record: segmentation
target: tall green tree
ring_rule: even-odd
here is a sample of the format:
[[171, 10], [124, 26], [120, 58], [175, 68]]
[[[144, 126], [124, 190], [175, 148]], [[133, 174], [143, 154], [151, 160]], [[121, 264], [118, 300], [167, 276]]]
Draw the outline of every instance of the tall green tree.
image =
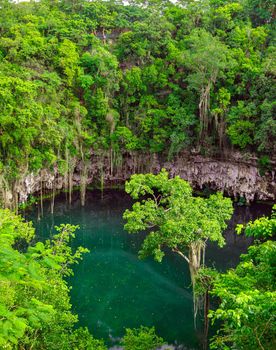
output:
[[[163, 169], [158, 175], [148, 174], [141, 174], [133, 175], [130, 180], [126, 184], [125, 189], [135, 201], [131, 210], [126, 210], [123, 216], [126, 221], [125, 228], [129, 233], [136, 233], [142, 231], [148, 231], [138, 255], [142, 258], [152, 255], [160, 263], [165, 255], [165, 249], [168, 248], [179, 255], [188, 263], [189, 267], [193, 290], [195, 290], [196, 277], [200, 268], [204, 262], [206, 245], [208, 240], [215, 242], [220, 246], [224, 246], [224, 239], [222, 233], [227, 226], [227, 222], [231, 217], [233, 210], [231, 200], [227, 198], [223, 198], [222, 194], [218, 193], [207, 198], [197, 197], [193, 196], [191, 186], [185, 181], [178, 176], [170, 179], [168, 172]], [[195, 316], [197, 311], [196, 298], [195, 300]]]
[[186, 40], [187, 49], [183, 54], [183, 63], [190, 71], [187, 77], [188, 85], [190, 89], [194, 89], [199, 95], [199, 101], [198, 105], [200, 126], [200, 138], [203, 139], [206, 135], [210, 121], [210, 98], [211, 92], [217, 80], [224, 72], [227, 67], [227, 47], [217, 38], [213, 36], [204, 29], [194, 29]]

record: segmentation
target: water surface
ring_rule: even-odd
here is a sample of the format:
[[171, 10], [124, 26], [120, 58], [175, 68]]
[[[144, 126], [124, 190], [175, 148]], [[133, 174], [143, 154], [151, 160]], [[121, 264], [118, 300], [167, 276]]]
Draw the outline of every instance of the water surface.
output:
[[[68, 223], [80, 226], [73, 244], [74, 248], [81, 245], [91, 250], [89, 254], [85, 254], [83, 259], [78, 265], [74, 266], [74, 276], [70, 280], [73, 311], [79, 315], [79, 325], [88, 327], [95, 337], [102, 338], [111, 346], [116, 344], [124, 332], [124, 328], [133, 328], [141, 325], [150, 326], [155, 326], [158, 334], [172, 344], [182, 344], [185, 349], [200, 349], [200, 335], [195, 332], [193, 326], [192, 297], [188, 267], [185, 261], [173, 253], [168, 253], [161, 264], [156, 262], [151, 258], [141, 261], [136, 257], [143, 238], [143, 234], [130, 235], [123, 230], [122, 212], [131, 206], [131, 199], [121, 191], [107, 191], [102, 196], [100, 192], [92, 191], [88, 193], [85, 207], [81, 207], [78, 193], [73, 193], [73, 202], [71, 206], [67, 205], [65, 193], [60, 195], [56, 198], [54, 214], [51, 216], [49, 203], [45, 202], [43, 212], [43, 217], [38, 220], [39, 207], [33, 207], [31, 212], [26, 213], [26, 217], [33, 220], [40, 240], [50, 237], [54, 232], [54, 226], [63, 223]], [[250, 207], [236, 207], [234, 216], [226, 233], [227, 245], [224, 249], [219, 249], [212, 245], [208, 247], [207, 261], [209, 265], [215, 265], [218, 269], [222, 270], [235, 265], [241, 252], [245, 252], [250, 242], [243, 237], [237, 237], [234, 233], [234, 224], [245, 222], [270, 212], [270, 206], [254, 204]]]

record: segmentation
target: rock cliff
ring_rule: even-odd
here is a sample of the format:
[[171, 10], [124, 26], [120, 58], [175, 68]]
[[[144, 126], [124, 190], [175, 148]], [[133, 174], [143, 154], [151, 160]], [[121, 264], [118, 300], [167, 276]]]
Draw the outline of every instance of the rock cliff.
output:
[[[222, 191], [227, 195], [237, 198], [244, 197], [247, 202], [251, 202], [255, 200], [276, 200], [276, 179], [275, 175], [276, 171], [275, 163], [271, 162], [271, 168], [261, 176], [257, 164], [257, 160], [251, 156], [246, 159], [238, 154], [232, 154], [227, 157], [221, 158], [213, 158], [203, 157], [199, 155], [182, 154], [171, 161], [166, 160], [159, 155], [153, 154], [147, 154], [127, 153], [117, 159], [108, 155], [91, 155], [91, 161], [87, 166], [87, 184], [99, 187], [101, 180], [105, 187], [115, 186], [124, 183], [133, 173], [148, 172], [159, 172], [162, 167], [166, 168], [172, 176], [178, 175], [191, 183], [194, 188], [199, 189], [210, 188], [208, 189]], [[38, 174], [30, 174], [23, 179], [17, 184], [16, 191], [19, 196], [19, 201], [26, 201], [30, 194], [38, 192], [43, 188], [43, 191], [54, 189], [59, 190], [67, 187], [68, 179], [58, 173], [58, 168], [51, 171], [44, 169]], [[78, 162], [72, 177], [72, 182], [73, 186], [79, 186], [81, 183], [81, 177], [83, 164]]]

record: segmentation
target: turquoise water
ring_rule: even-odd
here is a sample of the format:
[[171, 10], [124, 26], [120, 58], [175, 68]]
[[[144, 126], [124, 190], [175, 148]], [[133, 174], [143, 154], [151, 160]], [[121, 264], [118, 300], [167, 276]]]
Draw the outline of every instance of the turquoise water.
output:
[[[196, 333], [193, 326], [192, 299], [188, 267], [185, 261], [176, 255], [168, 253], [161, 265], [150, 258], [141, 262], [136, 256], [144, 234], [130, 235], [123, 230], [122, 212], [131, 206], [131, 201], [123, 192], [109, 191], [102, 196], [98, 191], [88, 192], [86, 207], [81, 207], [78, 194], [74, 193], [72, 206], [67, 205], [65, 194], [60, 195], [56, 200], [54, 214], [51, 216], [49, 203], [45, 202], [42, 219], [37, 219], [39, 208], [33, 207], [31, 212], [26, 212], [26, 217], [33, 220], [39, 239], [49, 238], [54, 232], [54, 226], [63, 223], [68, 223], [81, 226], [73, 243], [74, 247], [81, 245], [89, 249], [90, 253], [85, 255], [80, 264], [74, 267], [74, 276], [69, 281], [72, 287], [71, 296], [73, 311], [79, 315], [79, 325], [87, 326], [95, 337], [102, 338], [111, 346], [116, 344], [124, 332], [124, 328], [133, 328], [141, 325], [150, 326], [155, 326], [158, 334], [172, 344], [181, 344], [186, 349], [200, 349], [200, 332]], [[209, 265], [215, 265], [221, 270], [235, 265], [241, 252], [245, 251], [247, 246], [250, 242], [241, 237], [236, 237], [233, 233], [234, 225], [238, 222], [243, 222], [270, 212], [270, 207], [262, 205], [256, 205], [249, 208], [237, 206], [234, 219], [230, 222], [230, 228], [226, 233], [228, 244], [225, 249], [218, 249], [213, 246], [209, 246], [207, 259]]]

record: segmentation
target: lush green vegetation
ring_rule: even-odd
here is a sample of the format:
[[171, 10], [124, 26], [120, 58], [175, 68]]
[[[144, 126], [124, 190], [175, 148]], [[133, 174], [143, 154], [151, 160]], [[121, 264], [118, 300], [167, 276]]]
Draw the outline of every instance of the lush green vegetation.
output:
[[[194, 281], [195, 297], [212, 295], [218, 299], [218, 307], [209, 313], [212, 322], [219, 321], [219, 331], [211, 341], [211, 349], [239, 349], [250, 350], [265, 349], [272, 350], [275, 346], [275, 271], [276, 243], [269, 239], [276, 234], [276, 217], [274, 211], [271, 218], [264, 217], [251, 222], [243, 228], [245, 233], [263, 241], [255, 241], [237, 267], [222, 274], [202, 266], [200, 256], [203, 252], [206, 239], [214, 240], [223, 243], [221, 230], [225, 225], [224, 221], [231, 216], [232, 209], [228, 199], [224, 199], [218, 194], [207, 199], [192, 197], [189, 185], [180, 178], [168, 179], [168, 174], [164, 171], [157, 175], [135, 175], [127, 185], [128, 191], [142, 202], [137, 202], [125, 215], [127, 222], [126, 227], [130, 232], [149, 228], [150, 223], [156, 225], [146, 237], [141, 250], [141, 257], [152, 253], [159, 261], [163, 255], [162, 250], [167, 247], [186, 258], [191, 266], [191, 276]], [[72, 313], [69, 295], [69, 287], [65, 278], [72, 274], [71, 265], [78, 262], [87, 250], [81, 247], [73, 250], [70, 243], [78, 226], [64, 225], [56, 228], [56, 235], [43, 243], [35, 240], [35, 233], [31, 223], [27, 223], [7, 209], [0, 211], [0, 349], [76, 349], [107, 350], [106, 344], [92, 336], [86, 328], [76, 328], [77, 316]], [[139, 329], [127, 329], [120, 345], [126, 350], [154, 350], [165, 342], [157, 336], [153, 328], [140, 327]], [[195, 249], [195, 243], [199, 244], [199, 249]], [[243, 229], [238, 226], [239, 233]]]
[[31, 224], [25, 222], [19, 217], [7, 210], [0, 210], [0, 349], [90, 349], [105, 350], [103, 342], [93, 339], [86, 329], [74, 329], [74, 325], [77, 321], [77, 316], [72, 314], [69, 296], [69, 288], [64, 278], [72, 273], [70, 266], [78, 261], [87, 250], [79, 247], [74, 253], [68, 244], [74, 236], [74, 232], [77, 227], [66, 225], [57, 228], [57, 233], [51, 241], [41, 242], [30, 244], [34, 238], [34, 230]]
[[[234, 349], [249, 350], [254, 349], [271, 350], [275, 348], [276, 342], [276, 330], [275, 326], [276, 304], [276, 280], [275, 276], [276, 258], [276, 242], [271, 240], [263, 242], [257, 242], [248, 249], [248, 254], [242, 255], [240, 264], [234, 269], [230, 270], [224, 274], [218, 274], [213, 282], [212, 290], [212, 294], [220, 299], [220, 306], [215, 310], [210, 312], [209, 317], [214, 321], [223, 321], [221, 329], [213, 339], [211, 348], [216, 349]], [[276, 232], [276, 206], [274, 206], [274, 211], [271, 218], [263, 218], [254, 222], [249, 224], [246, 228], [246, 233], [258, 238], [262, 237], [275, 236]]]
[[275, 282], [275, 267], [276, 245], [275, 241], [268, 241], [264, 243], [254, 245], [249, 248], [248, 253], [242, 256], [242, 261], [234, 270], [230, 270], [225, 274], [220, 275], [214, 284], [212, 293], [221, 299], [221, 303], [218, 309], [211, 312], [209, 316], [213, 319], [218, 320], [222, 320], [223, 324], [219, 333], [214, 338], [211, 347], [215, 349], [219, 348], [230, 349], [234, 347], [240, 349], [262, 349], [271, 350], [275, 348], [276, 341], [275, 322], [276, 301]]
[[[200, 268], [204, 265], [206, 244], [208, 240], [215, 242], [221, 247], [225, 244], [222, 232], [227, 226], [226, 222], [231, 218], [233, 211], [231, 199], [223, 197], [221, 193], [213, 195], [206, 199], [201, 197], [196, 197], [192, 195], [192, 189], [188, 182], [185, 181], [178, 176], [174, 178], [170, 179], [167, 171], [164, 168], [158, 175], [148, 174], [137, 174], [132, 176], [129, 182], [126, 183], [126, 192], [129, 193], [134, 200], [138, 200], [133, 205], [132, 210], [126, 210], [124, 214], [124, 218], [127, 222], [124, 227], [128, 232], [133, 233], [142, 232], [146, 230], [149, 232], [143, 242], [142, 247], [139, 253], [142, 258], [152, 255], [160, 263], [165, 255], [164, 250], [168, 248], [185, 259], [189, 266], [192, 284], [194, 291], [197, 277]], [[196, 316], [198, 309], [198, 304], [197, 299], [194, 294], [194, 315]]]
[[[74, 349], [81, 350], [108, 350], [104, 342], [93, 338], [87, 329], [75, 327], [79, 317], [71, 312], [68, 284], [64, 278], [72, 274], [71, 265], [78, 262], [87, 250], [81, 247], [74, 251], [70, 248], [70, 242], [77, 227], [69, 225], [62, 225], [56, 228], [56, 234], [52, 239], [45, 242], [35, 242], [35, 231], [31, 224], [23, 221], [21, 217], [17, 216], [8, 210], [0, 210], [0, 348], [10, 350], [21, 349], [43, 350], [48, 349], [70, 350]], [[126, 329], [126, 333], [121, 342], [124, 350], [151, 350], [164, 343], [163, 339], [156, 335], [154, 328], [142, 327], [134, 330]]]
[[155, 329], [153, 328], [149, 328], [141, 326], [139, 329], [126, 329], [126, 333], [124, 337], [122, 338], [121, 345], [122, 345], [124, 350], [148, 350], [150, 349], [154, 350], [165, 344], [162, 338], [157, 336], [155, 333]]
[[[212, 322], [221, 321], [219, 330], [211, 342], [211, 349], [232, 349], [251, 350], [255, 349], [270, 350], [274, 349], [276, 344], [275, 314], [276, 308], [275, 270], [276, 262], [276, 242], [270, 240], [276, 233], [276, 204], [270, 218], [264, 217], [248, 223], [245, 227], [241, 225], [236, 226], [238, 235], [244, 231], [246, 235], [263, 240], [263, 242], [257, 241], [248, 249], [248, 253], [241, 256], [242, 262], [235, 268], [221, 274], [215, 270], [204, 266], [205, 249], [207, 240], [216, 241], [221, 246], [224, 242], [221, 230], [226, 227], [225, 221], [230, 219], [232, 212], [231, 200], [222, 198], [221, 194], [212, 195], [207, 199], [192, 196], [192, 192], [188, 183], [178, 177], [169, 180], [167, 171], [163, 170], [159, 175], [148, 174], [133, 175], [126, 185], [126, 191], [137, 201], [133, 205], [132, 210], [125, 210], [124, 217], [127, 221], [125, 228], [131, 233], [140, 232], [146, 230], [147, 234], [143, 242], [139, 253], [141, 258], [151, 255], [158, 261], [162, 261], [166, 247], [177, 253], [187, 261], [189, 265], [194, 295], [194, 313], [196, 317], [200, 301], [204, 301], [204, 313], [205, 323], [204, 332], [206, 349], [209, 324], [208, 318], [212, 318]], [[209, 312], [210, 303], [209, 299], [210, 295], [217, 297], [219, 301], [218, 308]]]
[[269, 157], [275, 150], [275, 90], [275, 6], [273, 1], [253, 0], [223, 1], [219, 0], [179, 1], [174, 4], [167, 0], [143, 1], [130, 1], [127, 6], [121, 1], [53, 1], [46, 0], [15, 3], [5, 0], [0, 0], [0, 7], [0, 173], [1, 187], [13, 189], [20, 177], [29, 172], [58, 165], [59, 171], [69, 177], [77, 159], [84, 163], [82, 175], [85, 179], [86, 163], [92, 152], [108, 155], [113, 163], [125, 152], [163, 152], [168, 158], [182, 150], [196, 149], [204, 154], [217, 153], [223, 148], [233, 147], [240, 150], [257, 151], [269, 164]]
[[[112, 166], [118, 164], [124, 153], [160, 153], [169, 159], [183, 150], [209, 155], [215, 155], [230, 149], [258, 154], [261, 173], [270, 168], [270, 159], [276, 150], [275, 89], [276, 61], [275, 38], [275, 4], [273, 0], [181, 0], [173, 3], [167, 0], [129, 1], [127, 5], [122, 1], [48, 0], [18, 2], [0, 0], [0, 203], [5, 201], [3, 193], [7, 190], [15, 192], [21, 179], [30, 172], [56, 168], [65, 178], [71, 191], [73, 172], [77, 162], [81, 162], [81, 194], [85, 192], [88, 163], [92, 153], [108, 157]], [[275, 242], [269, 240], [275, 233], [275, 214], [270, 218], [262, 218], [236, 230], [263, 241], [252, 246], [236, 268], [223, 274], [201, 268], [207, 239], [224, 245], [222, 232], [232, 213], [231, 201], [218, 194], [206, 199], [192, 196], [191, 187], [178, 177], [169, 180], [164, 170], [158, 175], [134, 175], [125, 188], [138, 203], [125, 213], [126, 229], [131, 232], [153, 229], [146, 237], [140, 253], [142, 257], [152, 255], [161, 262], [166, 247], [182, 256], [188, 262], [195, 293], [217, 296], [221, 305], [208, 315], [214, 321], [223, 321], [219, 333], [213, 338], [211, 346], [215, 349], [273, 350], [275, 346]], [[86, 249], [71, 250], [70, 241], [77, 227], [66, 225], [59, 227], [54, 238], [43, 243], [34, 241], [34, 228], [10, 211], [0, 210], [0, 349], [85, 349], [104, 350], [107, 346], [100, 340], [94, 339], [87, 329], [76, 328], [77, 318], [71, 311], [69, 288], [65, 278], [72, 273], [71, 265], [78, 262]], [[164, 343], [153, 330], [142, 327], [134, 330], [127, 330], [121, 345], [127, 350], [146, 350], [155, 348]]]

